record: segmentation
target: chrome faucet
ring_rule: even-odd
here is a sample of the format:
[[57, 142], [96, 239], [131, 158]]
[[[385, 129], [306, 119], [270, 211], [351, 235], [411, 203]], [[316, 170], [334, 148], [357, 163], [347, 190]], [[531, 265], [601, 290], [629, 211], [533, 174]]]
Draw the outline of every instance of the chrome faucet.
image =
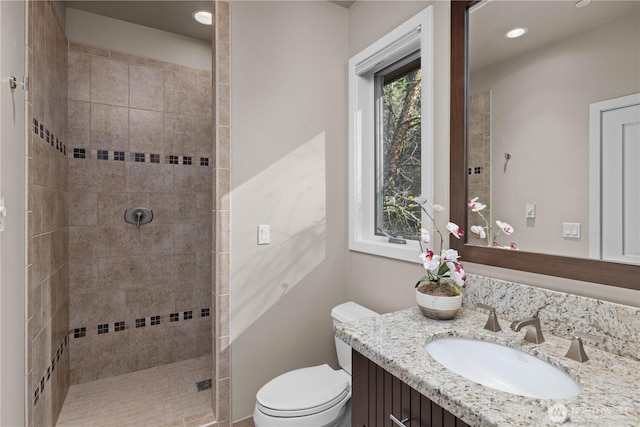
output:
[[539, 344], [545, 341], [542, 333], [540, 319], [537, 317], [514, 321], [510, 326], [512, 330], [518, 332], [524, 327], [526, 327], [526, 333], [524, 339], [529, 342]]

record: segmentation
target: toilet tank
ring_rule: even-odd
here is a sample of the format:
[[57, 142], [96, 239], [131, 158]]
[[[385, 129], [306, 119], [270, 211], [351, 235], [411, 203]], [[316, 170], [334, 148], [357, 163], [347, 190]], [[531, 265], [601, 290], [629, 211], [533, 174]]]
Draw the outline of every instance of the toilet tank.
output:
[[[346, 302], [333, 308], [331, 314], [334, 326], [341, 323], [349, 322], [379, 315], [379, 314], [371, 310], [353, 302]], [[338, 338], [335, 338], [335, 342], [338, 360], [341, 368], [351, 375], [352, 371], [351, 366], [351, 347]]]

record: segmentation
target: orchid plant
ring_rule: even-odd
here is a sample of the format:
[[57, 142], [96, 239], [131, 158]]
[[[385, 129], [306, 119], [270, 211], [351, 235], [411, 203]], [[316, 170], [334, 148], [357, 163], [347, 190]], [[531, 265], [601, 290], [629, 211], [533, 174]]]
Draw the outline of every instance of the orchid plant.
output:
[[478, 214], [484, 222], [485, 226], [477, 225], [472, 225], [470, 228], [471, 232], [481, 239], [487, 239], [487, 245], [498, 248], [507, 249], [518, 250], [516, 244], [512, 242], [509, 246], [504, 246], [498, 243], [497, 239], [500, 234], [510, 235], [514, 233], [514, 228], [508, 223], [499, 220], [495, 221], [498, 228], [496, 232], [482, 212], [486, 207], [486, 205], [478, 201], [479, 197], [476, 197], [467, 201], [469, 210]]
[[[443, 206], [429, 203], [425, 197], [419, 196], [411, 199], [413, 203], [417, 204], [431, 221], [440, 239], [441, 254], [436, 256], [427, 246], [431, 240], [430, 232], [424, 228], [420, 229], [419, 241], [421, 252], [419, 256], [427, 273], [416, 283], [415, 287], [422, 291], [433, 295], [452, 296], [459, 295], [466, 279], [465, 273], [457, 251], [453, 249], [444, 249], [444, 242], [445, 238], [438, 227], [434, 217], [425, 206], [429, 206], [434, 214], [445, 210]], [[459, 239], [465, 234], [455, 223], [448, 222], [446, 226], [448, 233]]]

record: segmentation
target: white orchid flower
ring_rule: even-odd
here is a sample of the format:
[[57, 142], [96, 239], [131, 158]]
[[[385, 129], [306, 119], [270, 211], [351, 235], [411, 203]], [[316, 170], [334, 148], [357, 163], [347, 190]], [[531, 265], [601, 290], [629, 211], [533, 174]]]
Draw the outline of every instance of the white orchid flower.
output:
[[420, 228], [420, 237], [423, 243], [429, 243], [430, 241], [430, 235], [429, 231], [423, 228]]
[[481, 203], [477, 201], [479, 197], [475, 197], [475, 198], [468, 200], [468, 207], [471, 211], [476, 212], [480, 211], [486, 208], [486, 205]]
[[508, 223], [497, 220], [496, 223], [501, 230], [507, 235], [511, 235], [514, 231], [513, 227], [509, 224]]
[[478, 225], [475, 225], [471, 226], [471, 232], [472, 232], [482, 239], [486, 238], [486, 233], [484, 229], [484, 227]]
[[464, 236], [464, 232], [461, 230], [459, 226], [452, 222], [449, 222], [446, 226], [447, 230], [457, 238], [459, 239], [462, 236]]
[[450, 272], [450, 276], [458, 286], [463, 287], [465, 284], [466, 277], [464, 275], [464, 271], [460, 272], [452, 271], [454, 272]]
[[456, 260], [461, 257], [459, 256], [457, 251], [453, 249], [443, 249], [441, 253], [441, 257], [443, 261], [447, 263], [450, 262], [456, 261]]
[[449, 273], [450, 277], [454, 279], [455, 283], [459, 286], [464, 286], [466, 279], [464, 269], [461, 263], [457, 262], [446, 262], [447, 266], [449, 269]]
[[440, 258], [438, 255], [434, 255], [432, 251], [428, 251], [420, 254], [419, 257], [423, 262], [424, 268], [430, 271], [437, 271], [439, 267], [440, 263]]

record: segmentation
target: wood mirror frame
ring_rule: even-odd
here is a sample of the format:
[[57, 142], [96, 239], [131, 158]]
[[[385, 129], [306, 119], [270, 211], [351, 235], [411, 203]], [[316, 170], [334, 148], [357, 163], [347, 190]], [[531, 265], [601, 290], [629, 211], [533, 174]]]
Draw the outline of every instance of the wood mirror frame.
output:
[[[579, 258], [468, 245], [464, 239], [451, 239], [451, 247], [457, 250], [463, 261], [583, 281], [636, 290], [640, 290], [640, 266], [636, 265], [610, 262], [585, 258]], [[451, 220], [460, 226], [463, 230], [467, 230], [467, 149], [468, 47], [467, 41], [468, 25], [468, 8], [479, 1], [460, 1], [452, 0], [451, 5], [451, 82], [450, 115], [450, 208]]]

